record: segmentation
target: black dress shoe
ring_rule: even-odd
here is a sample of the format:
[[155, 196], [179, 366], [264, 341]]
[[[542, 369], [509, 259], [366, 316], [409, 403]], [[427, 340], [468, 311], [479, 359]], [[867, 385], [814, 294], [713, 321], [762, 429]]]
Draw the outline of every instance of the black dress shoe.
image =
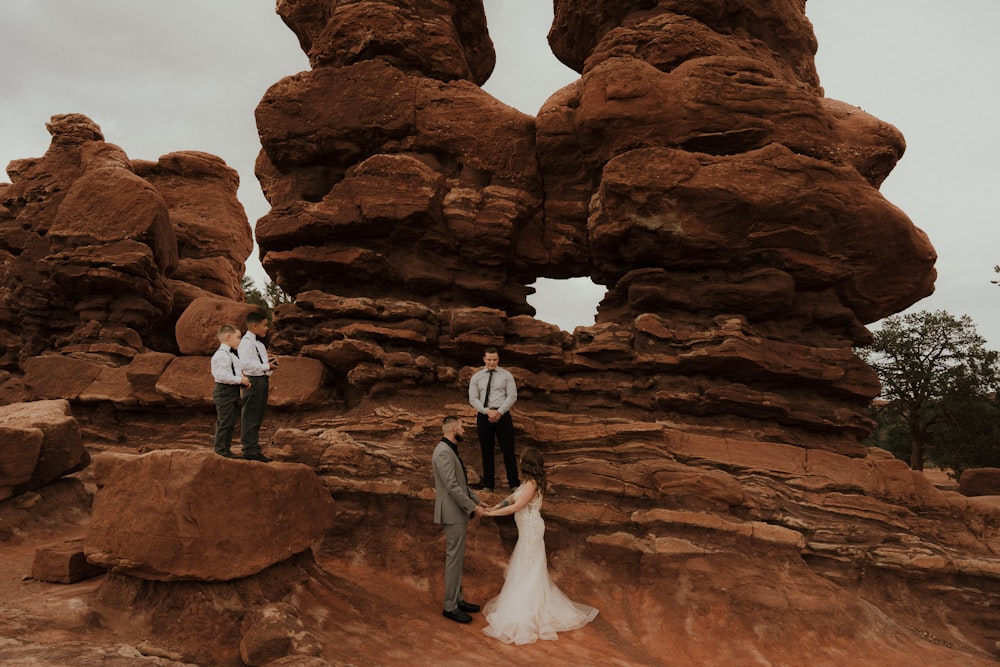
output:
[[458, 608], [452, 611], [447, 610], [443, 611], [443, 616], [459, 623], [468, 623], [472, 621], [472, 617], [466, 613], [460, 608]]
[[481, 608], [480, 605], [463, 601], [458, 601], [458, 609], [464, 612], [472, 613], [479, 612]]
[[228, 458], [236, 458], [236, 457], [232, 452], [228, 451], [216, 451], [215, 453], [223, 457]]
[[266, 463], [272, 460], [262, 454], [258, 453], [257, 454], [245, 455], [242, 457], [246, 460], [262, 462]]

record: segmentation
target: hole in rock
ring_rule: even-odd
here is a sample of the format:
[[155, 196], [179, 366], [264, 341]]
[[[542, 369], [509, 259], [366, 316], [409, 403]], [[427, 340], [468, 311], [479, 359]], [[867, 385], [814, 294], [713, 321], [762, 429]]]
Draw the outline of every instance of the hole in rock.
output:
[[[484, 5], [490, 34], [496, 54], [496, 66], [491, 77], [483, 86], [484, 90], [498, 99], [526, 114], [535, 115], [547, 98], [580, 77], [577, 73], [560, 62], [551, 51], [546, 37], [553, 20], [553, 3], [536, 0], [485, 0]], [[607, 291], [604, 286], [596, 285], [588, 278], [561, 280], [539, 278], [532, 286], [537, 291], [528, 297], [529, 304], [536, 309], [536, 319], [551, 323], [570, 333], [578, 326], [594, 325], [597, 305]]]
[[553, 20], [553, 3], [536, 0], [485, 0], [484, 4], [490, 36], [493, 42], [496, 55], [496, 65], [490, 78], [482, 88], [494, 97], [524, 113], [534, 116], [547, 98], [580, 76], [558, 60], [548, 45], [547, 35]]
[[598, 304], [607, 292], [604, 286], [595, 284], [588, 278], [581, 277], [562, 280], [539, 278], [531, 285], [536, 291], [527, 298], [528, 303], [536, 309], [536, 319], [558, 326], [562, 330], [572, 333], [577, 326], [590, 326], [594, 324]]

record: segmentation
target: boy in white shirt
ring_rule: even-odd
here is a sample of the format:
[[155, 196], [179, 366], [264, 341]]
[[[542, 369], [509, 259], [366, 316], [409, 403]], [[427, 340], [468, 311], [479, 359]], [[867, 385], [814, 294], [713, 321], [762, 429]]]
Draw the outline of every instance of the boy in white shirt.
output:
[[223, 324], [216, 333], [221, 345], [211, 358], [211, 371], [215, 381], [213, 400], [217, 413], [217, 418], [214, 442], [214, 452], [227, 458], [235, 458], [230, 449], [233, 430], [240, 413], [240, 386], [250, 386], [250, 381], [243, 372], [237, 350], [241, 338], [239, 329], [232, 325]]
[[269, 391], [269, 378], [278, 364], [278, 359], [269, 356], [263, 341], [268, 332], [269, 326], [267, 317], [261, 312], [255, 311], [248, 314], [246, 320], [247, 331], [239, 342], [238, 349], [243, 365], [243, 370], [251, 385], [243, 391], [242, 398], [241, 434], [242, 454], [244, 459], [266, 463], [271, 460], [261, 452], [259, 441], [259, 432], [267, 406]]

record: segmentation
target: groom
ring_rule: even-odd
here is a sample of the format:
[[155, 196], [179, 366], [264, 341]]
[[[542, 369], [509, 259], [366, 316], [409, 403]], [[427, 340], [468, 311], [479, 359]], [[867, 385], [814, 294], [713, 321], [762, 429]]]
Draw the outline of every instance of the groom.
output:
[[481, 606], [466, 602], [463, 598], [461, 581], [464, 564], [464, 554], [468, 522], [472, 517], [483, 516], [484, 510], [477, 496], [469, 490], [464, 466], [458, 452], [457, 444], [463, 440], [464, 428], [458, 416], [447, 416], [442, 423], [443, 437], [434, 450], [432, 457], [436, 496], [434, 511], [434, 523], [443, 524], [446, 541], [445, 589], [443, 616], [459, 623], [469, 623], [472, 619], [468, 612], [478, 612]]

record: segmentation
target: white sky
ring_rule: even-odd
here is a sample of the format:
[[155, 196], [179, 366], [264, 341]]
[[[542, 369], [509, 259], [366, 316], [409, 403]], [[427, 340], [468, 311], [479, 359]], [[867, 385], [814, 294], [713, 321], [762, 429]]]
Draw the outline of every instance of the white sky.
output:
[[[252, 113], [264, 91], [282, 77], [308, 68], [295, 38], [275, 13], [273, 0], [0, 0], [0, 167], [15, 159], [42, 156], [50, 142], [44, 124], [54, 113], [85, 113], [101, 126], [107, 140], [122, 147], [131, 158], [152, 160], [176, 150], [200, 150], [218, 155], [241, 173], [240, 197], [252, 224], [268, 210], [252, 171], [259, 145]], [[1000, 287], [991, 284], [994, 266], [1000, 263], [1000, 133], [995, 124], [1000, 84], [994, 69], [1000, 62], [1000, 43], [993, 34], [1000, 21], [1000, 1], [981, 0], [807, 0], [807, 11], [820, 43], [816, 64], [827, 96], [849, 102], [898, 127], [907, 138], [907, 153], [882, 187], [882, 193], [928, 233], [939, 254], [937, 292], [910, 310], [946, 310], [954, 315], [969, 314], [991, 349], [1000, 349]], [[552, 57], [545, 39], [551, 19], [551, 4], [543, 0], [486, 0], [487, 15], [499, 63], [485, 90], [530, 115], [554, 92], [577, 77]], [[571, 331], [574, 326], [593, 323], [594, 306], [604, 290], [582, 279], [543, 289], [530, 300], [542, 318]], [[248, 261], [248, 271], [260, 281], [264, 274], [255, 256]]]

